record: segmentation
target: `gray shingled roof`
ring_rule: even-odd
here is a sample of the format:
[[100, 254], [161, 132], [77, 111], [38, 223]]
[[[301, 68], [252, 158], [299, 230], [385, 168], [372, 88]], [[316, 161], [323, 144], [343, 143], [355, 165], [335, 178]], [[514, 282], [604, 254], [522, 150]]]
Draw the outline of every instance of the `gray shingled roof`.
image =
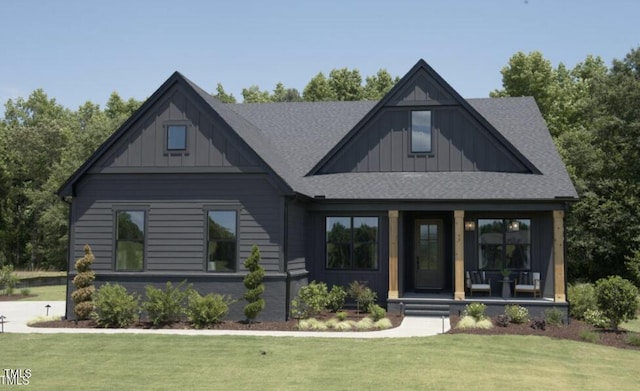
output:
[[571, 182], [533, 98], [512, 98], [466, 100], [540, 171], [543, 175], [488, 172], [366, 173], [347, 173], [304, 176], [337, 143], [373, 108], [376, 102], [332, 102], [247, 104], [225, 105], [254, 125], [270, 143], [271, 153], [275, 152], [286, 162], [290, 170], [284, 177], [295, 176], [294, 190], [309, 196], [322, 195], [330, 199], [482, 200], [486, 199], [533, 200], [551, 200], [557, 198], [576, 198], [577, 194]]

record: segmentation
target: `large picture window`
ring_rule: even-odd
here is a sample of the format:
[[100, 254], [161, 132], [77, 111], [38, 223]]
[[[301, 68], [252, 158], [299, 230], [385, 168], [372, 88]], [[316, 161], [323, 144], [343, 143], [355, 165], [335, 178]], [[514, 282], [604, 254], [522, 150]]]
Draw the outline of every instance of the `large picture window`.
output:
[[531, 266], [531, 220], [527, 219], [478, 219], [479, 243], [479, 270], [500, 270], [504, 269], [517, 270], [530, 270]]
[[378, 217], [326, 217], [326, 264], [328, 269], [377, 269], [378, 265]]
[[411, 153], [428, 153], [432, 152], [432, 136], [431, 115], [431, 111], [411, 111]]
[[145, 248], [145, 211], [137, 210], [118, 210], [116, 214], [117, 227], [116, 228], [116, 271], [143, 271]]
[[212, 210], [207, 212], [208, 239], [207, 246], [207, 270], [218, 272], [235, 272], [237, 261], [237, 212], [234, 210]]

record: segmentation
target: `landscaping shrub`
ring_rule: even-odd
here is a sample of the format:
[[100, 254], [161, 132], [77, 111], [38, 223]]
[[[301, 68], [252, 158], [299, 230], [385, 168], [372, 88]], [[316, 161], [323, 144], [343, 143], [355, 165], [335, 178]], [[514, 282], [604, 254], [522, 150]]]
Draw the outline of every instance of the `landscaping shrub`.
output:
[[76, 261], [75, 268], [78, 273], [73, 279], [73, 283], [76, 289], [71, 295], [72, 299], [75, 303], [74, 312], [76, 319], [81, 320], [89, 319], [93, 310], [93, 306], [92, 302], [95, 289], [93, 282], [95, 279], [95, 273], [91, 269], [91, 265], [95, 258], [89, 245], [88, 244], [84, 246], [84, 256]]
[[564, 322], [564, 317], [563, 312], [558, 309], [554, 307], [552, 309], [544, 310], [546, 323], [557, 326], [562, 325]]
[[628, 344], [636, 347], [640, 347], [640, 334], [634, 333], [632, 333], [628, 335], [626, 341]]
[[599, 328], [605, 328], [610, 325], [610, 321], [600, 310], [596, 309], [588, 309], [584, 314], [584, 321], [593, 326]]
[[257, 246], [253, 244], [251, 253], [244, 263], [245, 268], [250, 272], [245, 276], [243, 281], [246, 288], [244, 298], [248, 303], [244, 308], [244, 313], [249, 323], [252, 323], [265, 306], [265, 301], [261, 296], [264, 292], [265, 288], [263, 282], [265, 273], [264, 269], [260, 264], [261, 255]]
[[223, 295], [209, 293], [205, 296], [201, 296], [198, 292], [192, 289], [189, 293], [188, 304], [185, 311], [189, 320], [195, 328], [203, 328], [220, 322], [227, 314], [229, 310], [229, 305], [234, 302], [231, 298]]
[[475, 302], [465, 306], [464, 313], [464, 315], [473, 317], [476, 321], [477, 321], [481, 320], [485, 318], [486, 305], [482, 303]]
[[593, 310], [597, 309], [597, 305], [595, 293], [595, 287], [589, 283], [579, 283], [575, 284], [569, 285], [568, 290], [568, 299], [570, 303], [570, 314], [573, 318], [580, 319], [584, 319], [584, 315], [587, 310]]
[[542, 331], [546, 330], [546, 325], [547, 323], [548, 322], [543, 319], [535, 319], [531, 321], [530, 327], [535, 330], [542, 330]]
[[31, 292], [32, 291], [28, 288], [23, 288], [20, 290], [20, 294], [24, 296], [29, 296]]
[[171, 282], [167, 282], [164, 290], [156, 288], [148, 284], [145, 288], [146, 300], [143, 304], [143, 308], [147, 313], [149, 319], [154, 326], [164, 325], [180, 321], [184, 313], [184, 309], [190, 292], [190, 285], [185, 290], [183, 288], [187, 281], [183, 281], [174, 288]]
[[528, 310], [524, 307], [515, 304], [513, 305], [509, 305], [505, 306], [505, 315], [509, 318], [509, 322], [519, 324], [527, 322], [529, 320], [528, 315]]
[[292, 307], [296, 306], [296, 310], [301, 314], [301, 317], [306, 318], [315, 316], [324, 311], [327, 307], [329, 295], [326, 284], [322, 282], [313, 281], [305, 286], [301, 287], [296, 298], [292, 302]]
[[347, 316], [348, 316], [347, 312], [341, 311], [336, 313], [336, 316], [338, 320], [342, 321], [346, 320]]
[[598, 280], [596, 283], [595, 291], [598, 308], [610, 321], [610, 325], [613, 329], [617, 330], [620, 323], [637, 318], [636, 312], [638, 307], [638, 290], [633, 283], [619, 276], [611, 276]]
[[118, 284], [111, 285], [108, 282], [95, 292], [95, 311], [93, 316], [100, 327], [115, 327], [122, 328], [127, 327], [133, 323], [140, 308], [138, 295], [128, 293], [125, 287]]
[[590, 330], [584, 329], [579, 332], [579, 337], [583, 340], [587, 342], [593, 343], [597, 343], [600, 339], [600, 335], [596, 332]]
[[369, 312], [374, 322], [379, 320], [385, 317], [386, 313], [385, 309], [380, 306], [376, 304], [373, 304], [369, 306]]
[[342, 309], [345, 303], [347, 295], [346, 290], [341, 286], [334, 285], [328, 293], [327, 298], [326, 308], [332, 312], [336, 312]]
[[374, 292], [363, 282], [356, 281], [354, 280], [347, 289], [348, 296], [355, 300], [357, 305], [357, 312], [358, 314], [361, 310], [365, 312], [369, 312], [369, 306], [375, 303], [377, 299], [377, 294]]
[[504, 314], [501, 314], [496, 317], [496, 325], [500, 327], [507, 327], [509, 324], [509, 320], [508, 316]]

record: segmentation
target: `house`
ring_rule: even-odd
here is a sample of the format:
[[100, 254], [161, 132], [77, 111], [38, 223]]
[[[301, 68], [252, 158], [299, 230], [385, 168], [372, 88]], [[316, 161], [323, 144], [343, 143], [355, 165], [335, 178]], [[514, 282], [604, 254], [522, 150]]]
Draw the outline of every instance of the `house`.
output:
[[[176, 71], [60, 188], [59, 195], [70, 202], [69, 292], [73, 291], [74, 260], [82, 256], [83, 245], [90, 244], [95, 254], [96, 283], [117, 282], [142, 293], [145, 285], [188, 280], [197, 290], [243, 296], [244, 262], [253, 244], [259, 245], [266, 274], [266, 307], [259, 320], [281, 320], [287, 317], [289, 303], [300, 287], [313, 280], [345, 286], [353, 280], [365, 281], [377, 294], [381, 304], [395, 310], [435, 306], [453, 314], [471, 300], [480, 300], [501, 309], [506, 302], [517, 302], [539, 311], [552, 306], [567, 311], [563, 221], [566, 206], [578, 197], [533, 98], [464, 99], [422, 59], [378, 102], [346, 102], [223, 104]], [[514, 277], [521, 271], [541, 274], [541, 297], [500, 297], [503, 269], [509, 269]], [[484, 271], [491, 281], [491, 296], [470, 296], [464, 279], [467, 271]], [[234, 306], [229, 316], [242, 319], [242, 304]], [[68, 297], [67, 316], [72, 317], [72, 302]]]

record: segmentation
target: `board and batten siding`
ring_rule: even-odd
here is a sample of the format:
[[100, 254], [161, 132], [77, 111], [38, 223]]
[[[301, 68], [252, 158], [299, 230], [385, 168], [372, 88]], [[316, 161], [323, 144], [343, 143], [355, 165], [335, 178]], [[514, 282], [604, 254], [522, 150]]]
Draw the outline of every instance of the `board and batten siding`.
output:
[[322, 173], [355, 172], [439, 172], [464, 171], [523, 172], [527, 172], [526, 167], [521, 163], [487, 131], [459, 107], [430, 107], [432, 114], [432, 153], [411, 153], [410, 134], [410, 126], [411, 110], [407, 108], [388, 108], [383, 110], [358, 132], [323, 169]]
[[[391, 96], [382, 108], [358, 128], [353, 135], [319, 171], [324, 174], [333, 173], [362, 172], [439, 172], [472, 171], [507, 172], [528, 173], [528, 168], [479, 121], [449, 92], [448, 88], [424, 71], [420, 71], [402, 89]], [[418, 110], [431, 110], [432, 151], [426, 153], [412, 153], [411, 148], [411, 112]]]
[[93, 265], [94, 271], [114, 271], [115, 209], [143, 209], [147, 211], [146, 219], [145, 272], [205, 272], [206, 244], [207, 237], [206, 214], [207, 209], [226, 208], [237, 208], [239, 212], [237, 232], [238, 244], [238, 272], [244, 271], [243, 261], [249, 256], [253, 244], [258, 245], [262, 256], [262, 264], [267, 272], [283, 272], [282, 254], [284, 205], [282, 197], [266, 174], [169, 174], [157, 175], [127, 174], [86, 175], [78, 185], [78, 196], [74, 198], [72, 209], [72, 257], [69, 270], [73, 270], [73, 260], [82, 256], [84, 244], [90, 244], [96, 258]]
[[[173, 86], [166, 95], [142, 117], [99, 159], [91, 170], [93, 173], [117, 171], [123, 169], [165, 168], [169, 167], [200, 168], [209, 168], [234, 167], [238, 169], [259, 167], [258, 158], [242, 144], [225, 123], [216, 116], [210, 114], [202, 105], [198, 104], [192, 92], [178, 86]], [[166, 152], [166, 125], [173, 122], [187, 124], [187, 152]]]

